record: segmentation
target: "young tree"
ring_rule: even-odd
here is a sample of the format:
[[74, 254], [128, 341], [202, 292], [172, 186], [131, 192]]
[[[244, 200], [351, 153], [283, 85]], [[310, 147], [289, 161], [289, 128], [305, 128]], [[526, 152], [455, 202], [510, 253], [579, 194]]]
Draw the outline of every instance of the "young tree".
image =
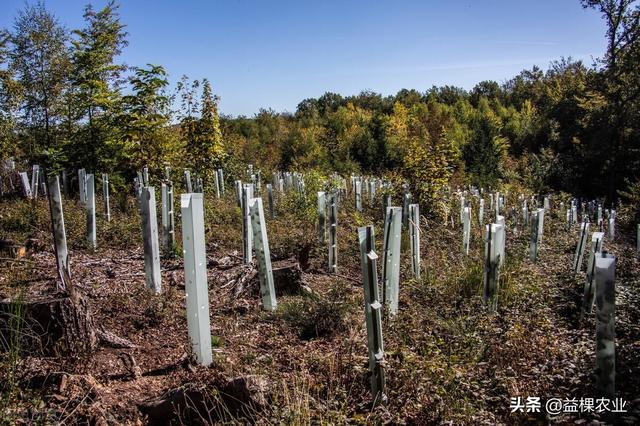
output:
[[104, 157], [107, 141], [116, 137], [112, 119], [119, 104], [120, 95], [118, 80], [125, 67], [114, 63], [115, 58], [127, 44], [125, 26], [119, 22], [118, 6], [113, 0], [100, 10], [96, 12], [91, 5], [86, 6], [84, 16], [86, 28], [74, 31], [73, 50], [72, 82], [74, 86], [73, 98], [79, 113], [78, 119], [86, 122], [85, 131], [75, 141], [76, 155], [83, 160], [85, 166], [95, 170], [98, 165], [99, 158]]
[[433, 211], [432, 206], [436, 205], [438, 193], [443, 186], [447, 184], [451, 176], [452, 166], [456, 160], [456, 152], [452, 138], [457, 124], [448, 106], [434, 101], [427, 103], [415, 103], [409, 108], [397, 101], [394, 106], [393, 113], [387, 118], [386, 133], [390, 158], [399, 165], [398, 171], [410, 184], [415, 197], [430, 207], [426, 210]]
[[[180, 128], [180, 132], [186, 152], [187, 161], [190, 167], [195, 167], [198, 161], [197, 157], [199, 153], [197, 149], [198, 117], [199, 107], [199, 101], [197, 97], [197, 92], [200, 86], [199, 80], [190, 81], [186, 75], [183, 75], [177, 86], [177, 90], [180, 97], [180, 108], [179, 112]], [[196, 167], [197, 172], [201, 170]]]
[[122, 110], [118, 120], [124, 136], [126, 159], [131, 169], [138, 170], [146, 165], [156, 171], [160, 171], [164, 160], [166, 135], [162, 134], [170, 120], [169, 108], [170, 100], [166, 95], [164, 91], [168, 84], [165, 69], [161, 66], [148, 64], [146, 68], [134, 68], [134, 74], [131, 78], [132, 94], [123, 97]]
[[220, 121], [218, 111], [218, 105], [219, 97], [214, 95], [210, 84], [208, 80], [204, 79], [202, 84], [203, 88], [201, 104], [201, 117], [198, 124], [197, 141], [195, 148], [197, 154], [194, 165], [198, 173], [204, 177], [209, 177], [213, 172], [215, 167], [221, 166], [224, 160], [225, 154], [220, 127]]
[[482, 97], [479, 100], [478, 108], [474, 115], [470, 124], [472, 131], [472, 136], [469, 142], [463, 147], [463, 157], [466, 165], [465, 169], [471, 174], [471, 180], [474, 185], [487, 188], [496, 185], [503, 176], [503, 164], [509, 149], [509, 142], [503, 133], [503, 122], [491, 107], [488, 98]]
[[[66, 85], [69, 66], [68, 34], [66, 30], [51, 13], [46, 10], [42, 1], [32, 5], [26, 5], [24, 10], [20, 11], [15, 21], [12, 38], [11, 67], [16, 73], [16, 79], [19, 83], [23, 94], [22, 101], [20, 106], [23, 124], [29, 135], [25, 153], [31, 160], [37, 156], [51, 154], [51, 151], [56, 149], [55, 127], [60, 118], [60, 105]], [[44, 158], [39, 161], [47, 162]]]
[[16, 137], [16, 113], [19, 102], [20, 91], [17, 83], [14, 78], [13, 70], [9, 68], [10, 40], [10, 34], [3, 29], [0, 33], [0, 154], [0, 160], [17, 154]]

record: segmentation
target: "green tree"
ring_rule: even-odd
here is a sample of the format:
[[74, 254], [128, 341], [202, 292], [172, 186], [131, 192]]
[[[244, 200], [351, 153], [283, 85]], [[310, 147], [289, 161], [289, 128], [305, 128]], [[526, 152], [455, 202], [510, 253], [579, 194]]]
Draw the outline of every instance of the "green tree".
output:
[[84, 131], [75, 138], [75, 157], [82, 161], [83, 165], [97, 171], [101, 157], [107, 159], [111, 153], [108, 149], [108, 141], [117, 137], [113, 119], [120, 104], [120, 94], [118, 80], [125, 67], [113, 62], [127, 44], [125, 26], [120, 23], [118, 12], [119, 6], [112, 0], [102, 9], [95, 11], [91, 5], [86, 6], [84, 13], [86, 28], [74, 31], [76, 38], [72, 41], [73, 49], [73, 65], [72, 69], [73, 101], [78, 112], [77, 119], [87, 122]]
[[56, 126], [61, 117], [61, 106], [67, 83], [69, 64], [68, 34], [66, 29], [60, 24], [55, 16], [45, 9], [44, 3], [39, 2], [34, 5], [28, 5], [16, 15], [12, 37], [11, 67], [15, 72], [22, 93], [20, 105], [22, 124], [26, 132], [24, 140], [25, 146], [24, 152], [29, 158], [48, 165], [58, 149], [56, 137]]
[[220, 120], [218, 112], [218, 105], [219, 97], [214, 95], [210, 84], [208, 80], [204, 79], [202, 85], [203, 89], [201, 103], [201, 116], [197, 126], [197, 131], [196, 144], [192, 148], [192, 154], [195, 161], [194, 164], [196, 171], [205, 178], [210, 178], [216, 167], [221, 167], [225, 159], [225, 150], [223, 145], [222, 134], [220, 128]]
[[285, 169], [303, 170], [309, 168], [326, 166], [326, 155], [327, 151], [323, 144], [325, 137], [325, 128], [317, 116], [305, 116], [289, 124], [290, 130], [286, 139], [280, 148], [281, 156], [279, 166]]
[[453, 137], [456, 133], [457, 122], [451, 108], [434, 100], [427, 103], [418, 103], [408, 108], [398, 101], [394, 106], [393, 113], [389, 116], [386, 128], [390, 155], [398, 162], [401, 174], [411, 186], [414, 195], [430, 209], [435, 204], [437, 196], [442, 187], [449, 182], [457, 156]]
[[490, 99], [502, 99], [502, 90], [500, 86], [497, 82], [493, 81], [482, 81], [473, 88], [470, 93], [470, 101], [473, 105], [477, 107], [479, 105], [480, 99], [484, 97]]
[[478, 107], [471, 121], [472, 135], [469, 142], [463, 149], [463, 155], [465, 163], [465, 169], [470, 175], [472, 183], [478, 186], [487, 188], [498, 184], [503, 175], [503, 167], [509, 147], [509, 142], [502, 132], [502, 122], [500, 118], [491, 107], [487, 98], [480, 97]]
[[177, 85], [177, 90], [180, 100], [180, 107], [178, 111], [178, 117], [180, 124], [180, 135], [183, 142], [182, 144], [185, 149], [187, 167], [195, 168], [197, 172], [201, 171], [196, 165], [199, 153], [198, 146], [198, 115], [200, 106], [197, 94], [200, 84], [199, 80], [192, 81], [185, 75], [183, 75]]
[[161, 66], [148, 64], [146, 68], [134, 68], [134, 74], [130, 80], [132, 93], [123, 97], [122, 110], [118, 120], [124, 136], [124, 142], [123, 151], [130, 170], [138, 170], [145, 166], [159, 173], [162, 168], [165, 154], [168, 150], [165, 129], [170, 119], [169, 106], [170, 100], [165, 93], [165, 89], [168, 84], [165, 69]]
[[640, 137], [638, 133], [637, 125], [640, 115], [640, 2], [636, 0], [581, 0], [584, 8], [593, 8], [600, 12], [606, 23], [607, 51], [601, 62], [603, 69], [601, 79], [595, 87], [595, 91], [607, 102], [597, 102], [598, 95], [592, 97], [596, 102], [590, 104], [595, 108], [590, 112], [595, 128], [603, 129], [603, 122], [608, 132], [604, 139], [609, 141], [607, 160], [603, 165], [606, 172], [607, 187], [606, 192], [610, 199], [616, 199], [616, 190], [624, 187], [626, 179], [637, 180], [640, 176], [638, 170], [640, 166]]
[[[341, 106], [328, 117], [328, 124], [331, 129], [331, 137], [335, 138], [334, 143], [329, 145], [330, 149], [329, 156], [334, 167], [341, 172], [352, 171], [359, 168], [369, 171], [375, 167], [376, 147], [371, 130], [371, 126], [373, 118], [373, 111], [359, 106], [349, 101], [345, 106]], [[376, 97], [372, 96], [366, 99], [375, 101]]]
[[16, 133], [16, 115], [18, 106], [20, 102], [20, 93], [19, 86], [15, 78], [13, 70], [9, 66], [10, 44], [10, 33], [4, 30], [0, 32], [0, 154], [0, 159], [12, 156], [18, 154]]

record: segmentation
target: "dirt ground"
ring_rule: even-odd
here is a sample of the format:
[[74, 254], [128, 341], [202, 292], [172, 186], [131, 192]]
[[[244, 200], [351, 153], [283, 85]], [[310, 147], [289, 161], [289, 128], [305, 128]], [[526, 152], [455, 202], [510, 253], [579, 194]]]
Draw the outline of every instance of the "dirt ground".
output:
[[[506, 262], [501, 274], [498, 312], [489, 312], [482, 300], [482, 239], [480, 227], [475, 222], [469, 256], [461, 254], [461, 227], [424, 218], [422, 229], [423, 278], [411, 278], [406, 234], [403, 243], [399, 315], [383, 322], [388, 405], [372, 407], [367, 372], [367, 343], [356, 227], [374, 223], [379, 254], [382, 229], [379, 209], [368, 208], [362, 215], [345, 202], [339, 214], [339, 274], [326, 273], [326, 246], [317, 242], [314, 225], [306, 217], [283, 214], [267, 222], [274, 260], [298, 261], [301, 271], [297, 287], [279, 293], [276, 312], [262, 311], [254, 269], [241, 263], [240, 215], [231, 196], [207, 204], [206, 232], [211, 329], [214, 361], [210, 368], [193, 364], [187, 332], [183, 264], [179, 256], [162, 258], [162, 294], [154, 295], [146, 288], [139, 221], [134, 209], [114, 210], [112, 223], [98, 222], [98, 250], [88, 250], [83, 241], [83, 214], [65, 205], [73, 285], [89, 305], [95, 329], [129, 340], [131, 347], [112, 347], [102, 340], [93, 351], [70, 354], [58, 349], [44, 355], [39, 348], [4, 343], [2, 357], [3, 380], [0, 416], [6, 424], [199, 424], [214, 423], [307, 424], [316, 423], [499, 424], [615, 422], [636, 425], [640, 418], [640, 270], [634, 230], [620, 213], [616, 242], [605, 241], [605, 248], [616, 255], [616, 396], [626, 401], [626, 412], [610, 418], [594, 413], [511, 413], [510, 397], [573, 398], [594, 398], [595, 315], [580, 319], [584, 272], [574, 277], [571, 267], [579, 227], [566, 231], [557, 210], [547, 216], [538, 263], [527, 259], [528, 233], [508, 227]], [[8, 199], [0, 203], [0, 236], [23, 244], [33, 239], [26, 256], [18, 259], [5, 254], [0, 261], [0, 299], [27, 302], [65, 297], [56, 290], [56, 269], [45, 199], [32, 206], [26, 200]]]

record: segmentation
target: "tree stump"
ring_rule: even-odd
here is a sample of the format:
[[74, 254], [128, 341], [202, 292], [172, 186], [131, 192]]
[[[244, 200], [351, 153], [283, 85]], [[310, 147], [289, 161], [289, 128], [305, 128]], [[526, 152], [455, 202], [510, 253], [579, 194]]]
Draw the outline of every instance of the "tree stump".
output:
[[25, 256], [27, 248], [23, 245], [18, 244], [11, 240], [0, 239], [0, 254], [12, 258], [21, 258]]
[[213, 413], [215, 416], [214, 404], [208, 396], [205, 388], [191, 383], [187, 383], [181, 387], [168, 390], [165, 394], [160, 397], [144, 401], [137, 404], [139, 410], [146, 418], [149, 424], [160, 425], [169, 425], [181, 421], [190, 424], [204, 424], [201, 419], [210, 419]]
[[[93, 351], [99, 343], [87, 300], [77, 295], [75, 298], [68, 297], [50, 298], [31, 301], [7, 300], [0, 301], [0, 335], [3, 341], [14, 347], [18, 343], [21, 351], [46, 355], [76, 354]], [[3, 344], [0, 349], [4, 351], [12, 349], [7, 344]]]
[[167, 425], [175, 423], [198, 424], [207, 424], [213, 422], [244, 418], [253, 420], [255, 415], [265, 409], [271, 398], [268, 381], [263, 376], [253, 375], [247, 375], [230, 379], [223, 383], [206, 385], [196, 385], [192, 383], [188, 383], [178, 388], [168, 390], [165, 394], [160, 397], [143, 401], [137, 404], [139, 410], [143, 413], [150, 424]]
[[[287, 294], [298, 294], [303, 290], [302, 279], [302, 271], [298, 262], [294, 259], [286, 259], [272, 262], [272, 269], [276, 294], [280, 296]], [[252, 264], [241, 264], [225, 275], [224, 281], [228, 281], [223, 286], [232, 286], [234, 297], [238, 298], [244, 296], [256, 297], [260, 295], [260, 287], [256, 267]]]
[[298, 294], [301, 290], [301, 279], [302, 271], [298, 262], [293, 259], [287, 259], [285, 260], [277, 261], [272, 263], [272, 269], [275, 289], [278, 296], [285, 294]]

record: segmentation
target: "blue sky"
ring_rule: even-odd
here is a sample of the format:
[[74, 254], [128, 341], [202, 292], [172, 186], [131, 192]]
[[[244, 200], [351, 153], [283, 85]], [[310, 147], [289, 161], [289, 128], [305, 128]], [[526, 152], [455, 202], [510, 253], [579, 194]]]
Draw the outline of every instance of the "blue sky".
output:
[[[605, 51], [605, 25], [596, 11], [583, 9], [578, 0], [522, 0], [324, 1], [121, 0], [121, 20], [127, 26], [129, 45], [119, 59], [128, 65], [161, 64], [166, 68], [173, 83], [185, 74], [194, 79], [208, 78], [221, 99], [220, 109], [223, 114], [251, 116], [261, 108], [272, 108], [278, 111], [295, 111], [296, 105], [304, 98], [317, 97], [328, 91], [351, 95], [366, 89], [386, 94], [394, 94], [403, 87], [423, 91], [434, 85], [457, 85], [469, 90], [479, 81], [490, 79], [502, 82], [535, 64], [546, 70], [550, 61], [570, 56], [590, 64]], [[67, 28], [82, 27], [82, 12], [87, 0], [47, 0], [45, 4]], [[25, 4], [25, 0], [0, 0], [0, 27], [11, 27], [17, 11]], [[97, 7], [104, 5], [106, 0], [91, 2]]]

